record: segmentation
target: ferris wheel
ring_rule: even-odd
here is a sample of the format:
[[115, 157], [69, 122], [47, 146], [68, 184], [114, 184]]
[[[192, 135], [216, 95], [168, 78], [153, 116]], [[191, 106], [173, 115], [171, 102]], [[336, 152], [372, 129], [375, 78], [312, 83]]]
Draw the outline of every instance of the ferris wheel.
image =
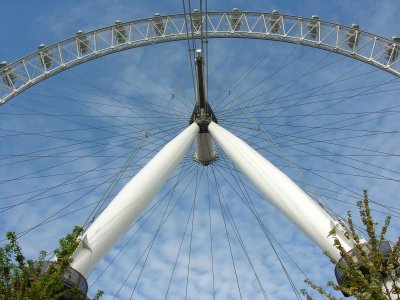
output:
[[[343, 212], [335, 209], [335, 201], [351, 203], [360, 193], [361, 178], [373, 187], [380, 185], [389, 191], [396, 189], [398, 182], [396, 139], [398, 132], [398, 107], [392, 99], [398, 89], [400, 72], [400, 44], [397, 38], [387, 39], [361, 30], [358, 25], [347, 26], [323, 21], [316, 16], [309, 18], [285, 15], [278, 12], [247, 12], [234, 9], [227, 12], [194, 11], [171, 15], [156, 14], [149, 18], [127, 22], [118, 21], [113, 25], [88, 32], [78, 31], [75, 36], [50, 46], [40, 45], [37, 51], [12, 63], [3, 62], [0, 66], [0, 103], [8, 122], [17, 124], [15, 129], [3, 128], [5, 151], [2, 155], [4, 174], [0, 182], [4, 188], [2, 214], [29, 212], [36, 204], [59, 198], [55, 206], [29, 227], [17, 233], [21, 236], [31, 236], [60, 221], [66, 227], [73, 225], [68, 217], [78, 214], [86, 229], [74, 257], [69, 279], [86, 294], [91, 280], [95, 283], [118, 257], [125, 256], [138, 229], [142, 228], [145, 237], [153, 232], [144, 245], [138, 245], [137, 262], [130, 267], [113, 297], [118, 298], [126, 283], [137, 272], [130, 296], [140, 289], [138, 285], [156, 243], [172, 252], [166, 254], [171, 261], [168, 276], [158, 275], [166, 299], [180, 297], [173, 284], [186, 279], [184, 298], [188, 296], [190, 264], [204, 273], [203, 262], [207, 267], [211, 298], [216, 296], [216, 284], [224, 280], [224, 272], [216, 270], [219, 259], [231, 262], [231, 278], [237, 287], [233, 292], [235, 298], [245, 298], [246, 279], [240, 276], [240, 269], [246, 264], [261, 298], [268, 299], [268, 289], [260, 269], [268, 263], [254, 263], [252, 226], [258, 226], [259, 235], [274, 254], [297, 298], [301, 298], [281, 258], [292, 260], [290, 251], [285, 250], [266, 225], [273, 216], [266, 211], [280, 212], [322, 250], [339, 260], [340, 255], [328, 233], [335, 228], [346, 250], [351, 251], [354, 244], [342, 219]], [[110, 78], [118, 79], [117, 93], [109, 94], [107, 86], [95, 84], [75, 71], [74, 67], [108, 55], [131, 49], [155, 49], [153, 55], [158, 60], [153, 70], [160, 78], [147, 75], [147, 71], [139, 68], [130, 74], [117, 74], [109, 64]], [[394, 202], [371, 198], [377, 212], [400, 218], [400, 209]], [[245, 40], [236, 50], [228, 49], [217, 59], [212, 56], [211, 41], [224, 39], [228, 45]], [[67, 70], [75, 76], [76, 89], [54, 82], [52, 76]], [[218, 62], [230, 59], [230, 51], [236, 51], [238, 76], [232, 76]], [[254, 55], [248, 45], [261, 49], [248, 67], [240, 64], [245, 55]], [[158, 44], [171, 43], [179, 45], [168, 50], [171, 56], [158, 54]], [[188, 66], [183, 70], [177, 70], [172, 54], [181, 47], [180, 63]], [[179, 237], [172, 243], [167, 229], [180, 224]], [[164, 80], [173, 73], [179, 73], [171, 88], [166, 87]], [[274, 57], [284, 57], [274, 62], [272, 41], [283, 45]], [[144, 76], [152, 87], [138, 86], [134, 81]], [[90, 87], [91, 91], [76, 99], [80, 85]], [[35, 86], [42, 81], [54, 83], [56, 89]], [[201, 237], [207, 236], [207, 245], [197, 242], [194, 227]], [[115, 251], [111, 249], [127, 231], [127, 236]], [[191, 250], [202, 249], [200, 262]], [[254, 224], [250, 225], [244, 214], [252, 215]], [[232, 204], [232, 199], [239, 199], [241, 207]], [[27, 116], [24, 127], [17, 121]], [[325, 77], [323, 85], [316, 80], [319, 76]], [[260, 204], [262, 197], [273, 205]], [[293, 75], [292, 71], [300, 66], [304, 68]], [[338, 74], [326, 76], [327, 69]], [[28, 136], [24, 142], [19, 141], [21, 136]], [[99, 263], [102, 270], [93, 271]], [[337, 69], [340, 64], [348, 69]], [[154, 265], [149, 272], [159, 269]], [[186, 243], [187, 253], [182, 253]]]

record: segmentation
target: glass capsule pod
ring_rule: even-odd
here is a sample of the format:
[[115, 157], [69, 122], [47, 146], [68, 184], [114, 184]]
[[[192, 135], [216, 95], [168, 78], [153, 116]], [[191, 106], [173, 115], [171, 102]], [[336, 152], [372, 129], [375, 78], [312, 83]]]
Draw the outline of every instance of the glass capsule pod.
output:
[[42, 44], [38, 46], [38, 47], [40, 58], [41, 63], [42, 65], [45, 69], [49, 69], [50, 68], [52, 63], [52, 59], [50, 51], [46, 47], [44, 44]]
[[162, 36], [164, 33], [165, 28], [164, 23], [164, 21], [160, 14], [161, 13], [155, 13], [153, 20], [153, 29], [156, 36]]
[[278, 33], [281, 27], [281, 16], [279, 15], [279, 11], [275, 10], [273, 10], [270, 19], [269, 30], [270, 32], [275, 34]]
[[354, 49], [358, 44], [360, 34], [359, 29], [359, 25], [355, 24], [352, 24], [350, 29], [347, 31], [346, 36], [348, 46], [352, 49]]
[[198, 32], [202, 31], [201, 30], [201, 17], [199, 9], [194, 9], [194, 10], [191, 17], [192, 21], [193, 29], [193, 31]]
[[233, 8], [230, 18], [230, 23], [232, 32], [233, 31], [239, 31], [241, 26], [241, 14], [239, 9], [237, 8]]
[[389, 42], [386, 47], [385, 55], [387, 60], [388, 60], [388, 63], [392, 63], [397, 60], [399, 54], [400, 48], [400, 38], [398, 37], [392, 37], [392, 42]]
[[16, 81], [17, 76], [16, 75], [11, 69], [6, 61], [4, 61], [0, 63], [0, 74], [2, 77], [3, 81], [8, 87], [13, 88]]
[[89, 46], [89, 42], [84, 32], [80, 30], [79, 30], [76, 35], [77, 39], [77, 44], [78, 52], [80, 55], [84, 55], [87, 53]]
[[319, 17], [315, 15], [314, 14], [311, 18], [311, 20], [308, 25], [308, 33], [311, 38], [315, 40], [316, 39], [319, 37], [320, 27]]
[[118, 21], [115, 21], [114, 32], [114, 36], [116, 40], [118, 43], [119, 44], [125, 43], [127, 40], [127, 36], [125, 28], [123, 24], [120, 20], [116, 20]]

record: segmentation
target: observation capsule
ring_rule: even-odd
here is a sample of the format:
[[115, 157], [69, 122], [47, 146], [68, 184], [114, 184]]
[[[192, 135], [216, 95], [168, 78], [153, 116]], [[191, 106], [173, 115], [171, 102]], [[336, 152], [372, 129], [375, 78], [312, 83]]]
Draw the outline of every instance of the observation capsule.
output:
[[162, 36], [164, 33], [165, 28], [164, 23], [164, 21], [160, 14], [161, 13], [155, 13], [153, 20], [154, 27], [153, 28], [154, 32], [156, 36]]
[[275, 34], [278, 33], [281, 27], [281, 20], [280, 22], [281, 17], [278, 10], [273, 10], [271, 15], [270, 18], [270, 26], [269, 30], [270, 32]]
[[82, 30], [79, 30], [76, 35], [77, 37], [77, 44], [78, 52], [80, 55], [84, 55], [87, 53], [89, 46], [89, 42], [85, 34]]
[[198, 32], [201, 31], [201, 18], [199, 9], [194, 9], [194, 10], [191, 17], [192, 18], [193, 30], [194, 31]]
[[[343, 270], [349, 268], [350, 261], [356, 266], [361, 273], [365, 275], [369, 273], [369, 267], [364, 265], [363, 261], [360, 258], [360, 254], [357, 254], [356, 249], [353, 249], [348, 252], [348, 258], [340, 258], [335, 267], [335, 276], [339, 285], [345, 285], [349, 280], [345, 275]], [[384, 240], [378, 242], [377, 247], [382, 255], [382, 259], [387, 263], [391, 256], [393, 251], [393, 247], [391, 245], [389, 241]], [[369, 242], [361, 245], [362, 249], [367, 257], [371, 257], [371, 252], [373, 248], [371, 242]], [[387, 283], [392, 281], [390, 280], [392, 279], [383, 277], [381, 280], [382, 285], [388, 287]], [[349, 295], [343, 292], [342, 292], [345, 297], [349, 297]]]
[[231, 30], [234, 31], [239, 31], [241, 26], [241, 14], [239, 9], [237, 8], [233, 8], [230, 19]]
[[309, 36], [313, 39], [317, 39], [318, 35], [319, 37], [320, 26], [319, 17], [315, 15], [314, 14], [311, 18], [311, 20], [308, 25], [308, 30]]
[[398, 57], [400, 49], [400, 38], [395, 36], [393, 37], [392, 38], [392, 42], [389, 42], [386, 47], [385, 55], [387, 60], [388, 60], [388, 63], [393, 63]]
[[358, 45], [359, 38], [360, 34], [359, 29], [359, 25], [357, 24], [352, 24], [351, 27], [352, 28], [348, 30], [346, 34], [347, 39], [347, 43], [350, 48], [353, 49]]
[[45, 69], [49, 69], [50, 68], [52, 63], [52, 58], [49, 49], [46, 49], [46, 47], [44, 44], [40, 44], [38, 47], [40, 58], [41, 63], [42, 65]]
[[6, 61], [4, 61], [0, 63], [0, 74], [2, 77], [3, 81], [8, 87], [13, 88], [16, 81], [17, 76], [16, 75], [11, 69]]
[[118, 21], [115, 21], [114, 31], [114, 35], [119, 44], [125, 43], [127, 40], [127, 36], [126, 31], [124, 26], [120, 20], [116, 20]]

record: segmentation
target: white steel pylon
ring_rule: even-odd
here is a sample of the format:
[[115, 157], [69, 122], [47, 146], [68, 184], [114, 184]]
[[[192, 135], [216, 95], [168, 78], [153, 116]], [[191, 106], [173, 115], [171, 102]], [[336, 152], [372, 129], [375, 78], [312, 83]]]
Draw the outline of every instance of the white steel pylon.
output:
[[[339, 285], [346, 283], [346, 278], [343, 273], [341, 268], [347, 268], [347, 263], [343, 259], [339, 251], [334, 245], [334, 241], [330, 233], [334, 228], [338, 240], [351, 259], [357, 264], [362, 272], [362, 266], [354, 252], [355, 242], [352, 238], [351, 234], [343, 222], [336, 220], [331, 216], [287, 176], [245, 142], [214, 122], [210, 122], [208, 126], [208, 131], [229, 157], [258, 189], [266, 199], [281, 211], [325, 252], [327, 253], [338, 262], [335, 267], [335, 275]], [[393, 291], [395, 283], [399, 288], [400, 284], [398, 281], [394, 282], [392, 278], [381, 278], [382, 291]], [[390, 255], [391, 247], [389, 241], [380, 241], [378, 248], [387, 255]], [[368, 254], [369, 248], [369, 244], [362, 237], [359, 241], [363, 244], [363, 250]], [[393, 300], [398, 300], [397, 295], [393, 294], [387, 298]]]
[[164, 184], [172, 172], [183, 158], [199, 131], [199, 126], [195, 123], [193, 123], [181, 133], [162, 148], [124, 187], [116, 196], [107, 207], [85, 232], [78, 247], [73, 256], [73, 262], [70, 266], [86, 278], [90, 272], [112, 246], [148, 205]]
[[[334, 239], [330, 234], [333, 228], [341, 244], [347, 252], [351, 253], [355, 243], [349, 231], [343, 222], [332, 217], [306, 193], [298, 186], [292, 180], [245, 142], [217, 124], [217, 120], [208, 102], [206, 81], [204, 77], [204, 61], [201, 51], [197, 49], [195, 58], [196, 70], [196, 103], [187, 128], [170, 142], [132, 178], [84, 233], [72, 258], [71, 271], [77, 271], [79, 275], [74, 281], [79, 287], [79, 281], [84, 281], [87, 287], [86, 279], [91, 271], [112, 246], [137, 218], [160, 190], [196, 138], [196, 151], [193, 157], [196, 161], [206, 166], [214, 161], [217, 155], [213, 145], [214, 141], [218, 143], [229, 157], [258, 189], [266, 199], [281, 211], [325, 252], [329, 253], [332, 258], [339, 262], [335, 270], [335, 274], [340, 284], [346, 280], [338, 267], [341, 257], [339, 250], [334, 246]], [[85, 295], [87, 290], [80, 288]], [[67, 282], [71, 281], [69, 276]]]
[[196, 151], [194, 154], [194, 159], [198, 162], [204, 165], [207, 165], [216, 159], [217, 154], [214, 149], [212, 140], [207, 128], [208, 125], [211, 120], [217, 122], [216, 118], [208, 102], [207, 86], [204, 74], [204, 60], [203, 55], [200, 49], [197, 49], [195, 56], [196, 82], [196, 104], [190, 122], [195, 122], [200, 126], [200, 131], [196, 138]]
[[[228, 156], [257, 188], [269, 202], [279, 209], [294, 223], [316, 243], [322, 250], [328, 252], [331, 256], [337, 260], [341, 257], [339, 251], [334, 247], [332, 237], [328, 236], [332, 229], [340, 224], [329, 215], [299, 187], [287, 176], [245, 142], [214, 122], [211, 122], [208, 126], [208, 130], [213, 138], [214, 138]], [[353, 241], [345, 237], [341, 230], [337, 230], [337, 236], [347, 252], [353, 248]]]

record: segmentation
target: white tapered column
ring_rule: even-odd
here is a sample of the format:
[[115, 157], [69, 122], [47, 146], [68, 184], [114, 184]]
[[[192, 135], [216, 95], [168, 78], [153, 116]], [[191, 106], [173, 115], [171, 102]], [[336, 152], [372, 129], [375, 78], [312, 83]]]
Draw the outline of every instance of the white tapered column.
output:
[[[339, 252], [333, 245], [333, 241], [332, 237], [328, 237], [329, 233], [334, 226], [335, 220], [329, 215], [287, 176], [242, 140], [212, 121], [208, 126], [208, 130], [212, 136], [230, 158], [259, 190], [267, 200], [279, 209], [294, 223], [301, 229], [324, 251], [328, 252], [333, 258], [338, 259], [341, 257]], [[349, 240], [338, 230], [338, 237], [347, 251], [352, 250], [353, 243]]]
[[183, 158], [198, 133], [199, 129], [197, 124], [193, 123], [175, 138], [163, 147], [163, 149], [151, 160], [128, 182], [107, 207], [87, 230], [84, 234], [81, 242], [73, 257], [74, 259], [71, 267], [79, 272], [86, 277], [94, 267], [108, 251], [112, 246], [148, 205], [164, 184], [172, 172]]

